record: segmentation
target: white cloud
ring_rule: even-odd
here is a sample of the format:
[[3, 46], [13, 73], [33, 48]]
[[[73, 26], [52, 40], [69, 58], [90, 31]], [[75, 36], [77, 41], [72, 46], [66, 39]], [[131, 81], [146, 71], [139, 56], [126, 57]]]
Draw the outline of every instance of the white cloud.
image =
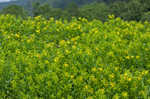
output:
[[9, 2], [11, 0], [0, 0], [0, 2]]

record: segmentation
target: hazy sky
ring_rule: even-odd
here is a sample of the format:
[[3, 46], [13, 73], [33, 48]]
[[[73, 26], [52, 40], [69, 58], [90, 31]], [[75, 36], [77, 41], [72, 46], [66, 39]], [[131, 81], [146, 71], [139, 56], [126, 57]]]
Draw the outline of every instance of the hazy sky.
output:
[[9, 0], [0, 0], [0, 2], [7, 2], [11, 0]]

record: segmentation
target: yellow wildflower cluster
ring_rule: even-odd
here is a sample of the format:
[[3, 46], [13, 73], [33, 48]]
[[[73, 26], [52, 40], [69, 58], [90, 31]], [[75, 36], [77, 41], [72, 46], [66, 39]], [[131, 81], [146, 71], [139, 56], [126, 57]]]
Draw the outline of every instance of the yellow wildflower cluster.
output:
[[10, 98], [11, 99], [23, 99], [21, 98], [30, 99], [92, 99], [129, 99], [131, 98], [136, 99], [140, 98], [143, 99], [147, 99], [149, 96], [150, 80], [150, 76], [149, 72], [150, 68], [150, 53], [149, 55], [150, 47], [150, 34], [149, 32], [150, 28], [150, 24], [146, 23], [136, 22], [130, 22], [124, 21], [119, 18], [115, 18], [112, 14], [106, 22], [102, 22], [98, 20], [94, 20], [89, 22], [87, 19], [79, 17], [78, 19], [74, 18], [70, 21], [62, 20], [55, 20], [54, 18], [46, 19], [40, 16], [33, 18], [29, 18], [25, 20], [20, 18], [17, 18], [11, 15], [0, 15], [0, 99]]

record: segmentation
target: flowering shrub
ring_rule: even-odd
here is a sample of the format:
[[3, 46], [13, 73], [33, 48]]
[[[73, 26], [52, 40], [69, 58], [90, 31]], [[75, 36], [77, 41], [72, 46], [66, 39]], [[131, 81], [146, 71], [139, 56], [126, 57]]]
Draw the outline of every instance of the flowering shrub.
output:
[[150, 68], [150, 24], [147, 22], [143, 23], [131, 21], [131, 22], [124, 21], [119, 18], [115, 18], [110, 16], [108, 21], [104, 23], [98, 20], [94, 20], [89, 22], [86, 19], [82, 18], [77, 19], [73, 18], [71, 22], [59, 20], [54, 20], [53, 18], [46, 20], [41, 17], [29, 18], [27, 20], [17, 19], [13, 16], [9, 15], [5, 16], [1, 15], [0, 18], [0, 98], [3, 99], [135, 99], [139, 98], [142, 99], [146, 99], [150, 98], [150, 76], [149, 72]]

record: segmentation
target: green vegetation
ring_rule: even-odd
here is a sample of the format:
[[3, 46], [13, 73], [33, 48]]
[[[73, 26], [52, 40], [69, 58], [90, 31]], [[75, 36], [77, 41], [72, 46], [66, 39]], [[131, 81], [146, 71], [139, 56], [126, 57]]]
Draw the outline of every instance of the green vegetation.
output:
[[0, 98], [3, 99], [138, 99], [136, 98], [145, 99], [150, 99], [150, 77], [149, 73], [150, 67], [150, 25], [148, 22], [142, 23], [133, 21], [127, 22], [113, 16], [109, 16], [109, 19], [104, 23], [98, 20], [89, 21], [84, 18], [74, 18], [69, 21], [65, 20], [54, 20], [54, 18], [50, 18], [49, 20], [43, 18], [39, 16], [34, 18], [29, 17], [28, 19], [24, 20], [20, 18], [16, 18], [11, 15], [2, 15], [0, 18]]
[[[19, 0], [17, 1], [16, 1], [12, 4], [20, 5], [22, 6], [16, 6], [17, 8], [18, 9], [14, 8], [13, 9], [14, 5], [10, 5], [2, 10], [1, 13], [2, 14], [8, 14], [19, 15], [22, 17], [33, 16], [37, 16], [41, 15], [46, 18], [49, 19], [50, 17], [54, 17], [56, 19], [60, 19], [60, 18], [69, 20], [73, 17], [83, 17], [89, 20], [98, 19], [102, 21], [106, 21], [108, 15], [113, 14], [117, 17], [120, 17], [121, 19], [131, 21], [131, 20], [138, 21], [149, 20], [148, 17], [148, 13], [150, 10], [150, 1], [148, 0]], [[28, 14], [27, 13], [25, 14], [23, 10], [24, 8]]]
[[1, 13], [7, 15], [5, 14], [10, 14], [14, 15], [18, 17], [23, 17], [23, 18], [27, 17], [27, 11], [25, 11], [23, 7], [16, 5], [12, 5], [8, 6], [1, 11]]
[[7, 3], [1, 3], [0, 7], [5, 6], [0, 12], [0, 99], [150, 99], [150, 52], [150, 5], [150, 0], [19, 0], [17, 1], [9, 2], [7, 7]]

